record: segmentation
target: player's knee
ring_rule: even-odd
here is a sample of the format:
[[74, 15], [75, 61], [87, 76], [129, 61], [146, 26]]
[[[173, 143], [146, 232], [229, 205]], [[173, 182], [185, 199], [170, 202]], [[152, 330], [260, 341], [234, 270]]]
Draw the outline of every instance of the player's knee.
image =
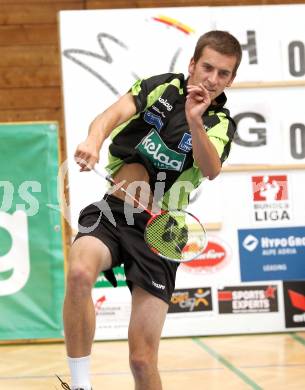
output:
[[136, 377], [142, 377], [146, 375], [149, 369], [149, 361], [147, 357], [143, 355], [136, 355], [132, 354], [130, 357], [130, 366], [133, 373]]
[[157, 360], [153, 354], [140, 352], [140, 353], [135, 352], [131, 352], [129, 360], [130, 360], [130, 366], [134, 376], [139, 377], [144, 377], [149, 374], [150, 371], [155, 369], [156, 367], [156, 362]]
[[94, 277], [88, 268], [80, 261], [76, 261], [70, 264], [67, 276], [67, 285], [68, 289], [73, 291], [76, 294], [80, 294], [91, 293], [92, 286], [94, 282]]

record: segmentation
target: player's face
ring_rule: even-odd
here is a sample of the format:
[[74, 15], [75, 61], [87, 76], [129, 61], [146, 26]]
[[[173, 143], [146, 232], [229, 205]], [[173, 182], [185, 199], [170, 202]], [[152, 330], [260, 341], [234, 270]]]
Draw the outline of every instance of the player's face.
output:
[[233, 74], [236, 63], [236, 56], [228, 56], [220, 53], [214, 50], [209, 47], [205, 47], [199, 60], [195, 63], [192, 58], [189, 65], [189, 84], [198, 85], [200, 82], [209, 92], [212, 101], [223, 92], [225, 88], [231, 85], [235, 77]]

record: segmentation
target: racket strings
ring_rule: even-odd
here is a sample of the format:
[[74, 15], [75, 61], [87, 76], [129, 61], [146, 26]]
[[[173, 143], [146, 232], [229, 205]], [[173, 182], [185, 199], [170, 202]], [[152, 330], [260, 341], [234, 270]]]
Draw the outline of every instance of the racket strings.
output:
[[151, 221], [146, 228], [146, 242], [150, 245], [151, 249], [155, 249], [156, 253], [163, 255], [167, 257], [181, 258], [181, 253], [187, 241], [187, 229], [184, 227], [182, 232], [176, 219], [167, 213], [158, 216]]
[[191, 244], [194, 240], [194, 231], [197, 232], [196, 236], [200, 235], [205, 237], [205, 232], [200, 223], [192, 216], [182, 211], [172, 211], [163, 213], [151, 219], [148, 224], [145, 231], [145, 240], [152, 251], [164, 258], [178, 262], [189, 261], [197, 256], [204, 249], [205, 243], [201, 242], [194, 246], [193, 244], [190, 252]]

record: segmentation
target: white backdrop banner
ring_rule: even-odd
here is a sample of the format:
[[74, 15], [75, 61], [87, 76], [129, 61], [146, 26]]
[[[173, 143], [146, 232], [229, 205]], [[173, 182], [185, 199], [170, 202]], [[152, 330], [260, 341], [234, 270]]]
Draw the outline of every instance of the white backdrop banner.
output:
[[[71, 200], [71, 216], [73, 229], [77, 227], [77, 217], [80, 209], [99, 198], [106, 188], [105, 183], [92, 173], [80, 175], [73, 159], [75, 148], [87, 135], [89, 125], [93, 118], [126, 92], [137, 78], [170, 71], [187, 73], [187, 66], [198, 37], [208, 30], [216, 28], [225, 29], [236, 35], [243, 47], [243, 58], [236, 82], [258, 81], [305, 80], [305, 26], [303, 22], [305, 15], [305, 6], [301, 5], [273, 6], [217, 7], [200, 7], [79, 11], [60, 11], [60, 34], [65, 117]], [[228, 90], [229, 108], [238, 125], [238, 131], [231, 156], [226, 164], [260, 164], [305, 163], [305, 122], [303, 106], [305, 95], [304, 87], [291, 88], [245, 89]], [[108, 142], [101, 150], [101, 165], [106, 162]]]
[[[274, 6], [153, 8], [139, 9], [75, 11], [61, 11], [59, 19], [64, 105], [70, 191], [70, 211], [72, 228], [76, 230], [79, 211], [88, 204], [101, 198], [106, 188], [104, 181], [94, 173], [80, 173], [72, 158], [78, 144], [86, 138], [89, 125], [94, 118], [128, 90], [136, 79], [170, 71], [186, 73], [197, 39], [204, 33], [213, 29], [223, 29], [231, 32], [240, 40], [243, 50], [243, 58], [236, 82], [288, 81], [305, 81], [305, 4]], [[221, 229], [210, 233], [209, 244], [202, 259], [195, 264], [181, 266], [177, 276], [177, 286], [164, 331], [166, 336], [271, 331], [281, 331], [305, 324], [293, 322], [294, 315], [300, 315], [289, 290], [305, 295], [299, 284], [292, 288], [294, 275], [286, 263], [286, 271], [281, 260], [269, 263], [258, 244], [264, 235], [260, 229], [271, 229], [266, 236], [268, 242], [274, 236], [282, 242], [287, 241], [286, 233], [301, 238], [304, 230], [288, 230], [304, 224], [304, 206], [300, 199], [304, 194], [301, 184], [305, 180], [300, 172], [271, 172], [224, 174], [212, 182], [205, 182], [197, 193], [190, 209], [200, 213], [199, 217], [205, 222], [218, 223]], [[242, 164], [296, 164], [305, 163], [305, 117], [304, 110], [305, 92], [302, 86], [286, 87], [277, 88], [231, 89], [227, 91], [229, 108], [238, 128], [227, 165]], [[96, 338], [126, 338], [131, 298], [123, 281], [118, 289], [96, 287], [93, 293], [98, 317]], [[288, 259], [294, 267], [298, 259], [304, 268], [301, 245]], [[278, 186], [287, 186], [289, 199], [272, 198]], [[101, 149], [100, 164], [104, 165], [107, 159], [107, 140]], [[249, 278], [252, 271], [247, 262], [249, 256], [257, 266], [254, 279]], [[244, 248], [253, 248], [256, 242], [256, 249], [251, 253]], [[283, 290], [282, 280], [287, 281]], [[225, 315], [225, 321], [218, 320]]]

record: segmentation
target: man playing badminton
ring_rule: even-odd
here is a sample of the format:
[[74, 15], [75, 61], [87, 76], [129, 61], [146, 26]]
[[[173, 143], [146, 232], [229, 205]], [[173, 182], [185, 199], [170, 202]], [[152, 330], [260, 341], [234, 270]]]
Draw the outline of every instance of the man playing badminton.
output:
[[[241, 60], [241, 47], [237, 40], [227, 32], [211, 31], [200, 37], [189, 65], [189, 75], [186, 79], [183, 74], [168, 73], [137, 81], [126, 94], [91, 122], [87, 139], [78, 146], [74, 156], [82, 172], [93, 168], [98, 161], [101, 148], [105, 139], [111, 135], [112, 142], [109, 148], [109, 163], [107, 167], [115, 183], [120, 183], [123, 189], [133, 190], [134, 198], [147, 200], [148, 207], [153, 207], [155, 194], [161, 187], [163, 197], [156, 200], [169, 204], [173, 187], [182, 182], [192, 184], [178, 194], [176, 208], [182, 208], [187, 205], [190, 191], [198, 186], [203, 178], [214, 179], [220, 172], [222, 163], [228, 156], [235, 129], [235, 125], [224, 106], [226, 99], [224, 89], [231, 86]], [[72, 381], [71, 389], [92, 389], [89, 375], [91, 350], [95, 329], [95, 313], [91, 295], [91, 290], [100, 272], [104, 271], [107, 278], [115, 285], [116, 283], [112, 268], [123, 263], [127, 282], [132, 295], [132, 308], [128, 334], [130, 367], [134, 377], [136, 390], [162, 390], [161, 381], [157, 366], [159, 342], [168, 307], [175, 284], [175, 279], [178, 263], [165, 260], [150, 250], [143, 239], [143, 232], [149, 216], [137, 209], [133, 216], [135, 224], [131, 225], [126, 222], [126, 213], [138, 206], [121, 189], [113, 189], [102, 198], [110, 206], [115, 225], [102, 214], [98, 202], [87, 207], [81, 212], [79, 220], [80, 230], [71, 248], [68, 265], [67, 288], [64, 306], [65, 339]], [[68, 385], [62, 382], [62, 387], [69, 389]]]

